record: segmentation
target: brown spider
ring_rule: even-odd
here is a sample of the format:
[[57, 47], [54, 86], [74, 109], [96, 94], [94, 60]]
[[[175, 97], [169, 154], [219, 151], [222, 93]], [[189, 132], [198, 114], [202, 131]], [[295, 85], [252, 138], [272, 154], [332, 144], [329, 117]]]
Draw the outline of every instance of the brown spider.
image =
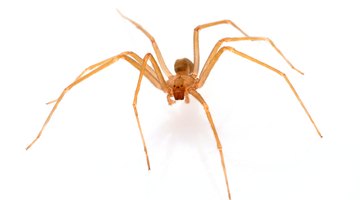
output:
[[[47, 103], [56, 103], [53, 107], [36, 138], [25, 148], [28, 149], [38, 140], [47, 124], [50, 120], [54, 112], [66, 93], [76, 85], [109, 66], [121, 59], [124, 59], [140, 71], [133, 101], [133, 107], [145, 152], [148, 169], [150, 171], [150, 164], [146, 145], [138, 116], [137, 105], [137, 99], [143, 75], [157, 88], [167, 94], [167, 100], [169, 105], [173, 104], [178, 100], [185, 100], [185, 103], [189, 103], [189, 94], [191, 95], [201, 103], [205, 111], [216, 141], [217, 147], [220, 154], [221, 162], [227, 188], [228, 198], [231, 199], [230, 191], [221, 142], [219, 138], [207, 104], [201, 95], [196, 90], [202, 87], [207, 79], [213, 67], [224, 52], [228, 51], [258, 64], [274, 72], [283, 77], [294, 94], [315, 128], [319, 136], [322, 137], [320, 132], [308, 111], [290, 81], [285, 74], [277, 69], [230, 46], [221, 46], [225, 42], [248, 41], [263, 41], [268, 42], [289, 65], [291, 68], [302, 74], [302, 72], [294, 67], [269, 38], [261, 37], [250, 37], [230, 20], [226, 20], [218, 21], [197, 26], [194, 30], [194, 63], [186, 58], [176, 60], [174, 67], [176, 74], [174, 75], [170, 72], [165, 63], [161, 53], [155, 40], [143, 27], [131, 19], [125, 16], [118, 10], [120, 15], [134, 25], [148, 37], [152, 44], [156, 58], [149, 52], [142, 58], [135, 53], [130, 51], [123, 52], [91, 66], [85, 69], [71, 84], [67, 86], [56, 100]], [[230, 37], [219, 40], [214, 47], [207, 59], [199, 75], [199, 30], [218, 25], [225, 24], [230, 25], [242, 33], [244, 37]], [[167, 80], [165, 80], [162, 73], [166, 74]], [[147, 65], [149, 60], [152, 66]]]

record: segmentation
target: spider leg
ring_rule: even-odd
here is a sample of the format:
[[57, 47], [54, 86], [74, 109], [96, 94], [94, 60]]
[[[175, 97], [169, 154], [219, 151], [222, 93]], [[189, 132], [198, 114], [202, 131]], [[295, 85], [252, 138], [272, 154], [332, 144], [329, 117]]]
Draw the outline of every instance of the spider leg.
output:
[[[157, 88], [161, 90], [162, 90], [162, 87], [157, 78], [157, 73], [148, 65], [146, 65], [146, 68], [145, 75], [152, 84]], [[136, 54], [132, 52], [126, 52], [127, 55], [131, 57], [123, 58], [125, 59], [135, 67], [139, 70], [140, 70], [140, 64], [138, 63], [142, 63], [142, 59]], [[107, 62], [113, 58], [110, 58], [90, 66], [83, 70], [77, 77], [74, 81], [76, 81], [85, 75], [89, 73], [93, 70], [97, 68], [103, 64]], [[48, 105], [56, 102], [58, 100], [56, 99], [45, 103]], [[160, 75], [162, 76], [161, 73], [160, 71]], [[132, 60], [135, 59], [136, 61]]]
[[141, 66], [140, 72], [137, 85], [134, 96], [133, 103], [133, 107], [137, 122], [138, 127], [140, 132], [143, 145], [146, 156], [148, 168], [149, 171], [150, 169], [150, 164], [148, 156], [147, 148], [146, 147], [145, 140], [143, 135], [141, 126], [138, 114], [137, 106], [137, 102], [138, 96], [140, 89], [142, 79], [146, 70], [146, 66], [148, 61], [150, 60], [152, 64], [155, 68], [156, 69], [160, 70], [152, 54], [148, 53], [149, 54], [146, 54], [143, 60], [143, 62]]
[[[298, 69], [294, 67], [290, 61], [285, 57], [283, 53], [279, 50], [271, 39], [263, 37], [233, 37], [229, 38], [224, 38], [218, 41], [212, 50], [209, 56], [204, 65], [204, 67], [199, 75], [202, 76], [204, 70], [205, 72], [205, 66], [208, 66], [209, 64], [212, 60], [214, 56], [218, 51], [221, 46], [224, 42], [234, 42], [251, 40], [252, 41], [264, 41], [268, 42], [287, 63], [292, 69], [303, 75], [304, 75], [304, 73]], [[202, 87], [203, 82], [202, 84], [199, 84], [199, 87]]]
[[274, 72], [283, 77], [288, 84], [294, 94], [313, 125], [317, 132], [320, 137], [322, 137], [322, 136], [319, 130], [311, 116], [305, 105], [296, 91], [294, 87], [286, 75], [286, 74], [271, 66], [246, 54], [236, 50], [235, 48], [227, 46], [226, 46], [224, 47], [223, 47], [213, 56], [208, 64], [209, 65], [204, 66], [204, 68], [199, 78], [199, 85], [203, 85], [212, 69], [219, 58], [225, 51], [229, 51], [237, 55], [256, 63]]
[[159, 62], [159, 64], [162, 70], [166, 75], [168, 77], [172, 76], [171, 72], [169, 70], [166, 65], [160, 50], [153, 36], [147, 31], [139, 24], [126, 16], [123, 14], [117, 9], [117, 11], [121, 16], [122, 17], [127, 20], [135, 26], [142, 32], [146, 35], [151, 42], [157, 58]]
[[[157, 65], [154, 66], [156, 75], [156, 77], [153, 77], [148, 69], [146, 64], [143, 64], [143, 62], [139, 63], [130, 57], [135, 54], [131, 52], [124, 52], [118, 55], [117, 55], [91, 66], [80, 75], [76, 80], [66, 87], [57, 99], [55, 104], [52, 109], [43, 125], [40, 131], [33, 141], [26, 147], [26, 151], [39, 139], [42, 133], [58, 106], [61, 101], [67, 92], [75, 86], [93, 75], [102, 70], [106, 68], [116, 62], [120, 59], [123, 59], [127, 61], [139, 70], [141, 70], [143, 74], [148, 78], [150, 77], [153, 83], [158, 86], [162, 89], [166, 88], [166, 83], [161, 74], [157, 74], [161, 71]], [[142, 65], [146, 65], [143, 68]], [[147, 157], [147, 152], [146, 155]], [[148, 161], [148, 156], [147, 159]]]
[[236, 29], [240, 31], [245, 37], [249, 37], [248, 34], [247, 34], [234, 23], [230, 20], [220, 20], [222, 21], [218, 21], [204, 24], [197, 26], [194, 30], [194, 42], [193, 40], [194, 48], [194, 68], [193, 73], [195, 77], [198, 75], [199, 69], [199, 62], [200, 58], [199, 51], [199, 31], [206, 28], [223, 24], [227, 24], [232, 26]]
[[231, 200], [230, 188], [229, 187], [227, 174], [225, 164], [224, 157], [220, 140], [215, 127], [212, 117], [210, 113], [209, 108], [207, 104], [203, 98], [198, 92], [194, 90], [190, 90], [189, 93], [195, 97], [203, 106], [207, 116], [209, 122], [213, 131], [217, 146], [218, 150], [220, 154], [221, 162], [226, 183], [229, 200]]

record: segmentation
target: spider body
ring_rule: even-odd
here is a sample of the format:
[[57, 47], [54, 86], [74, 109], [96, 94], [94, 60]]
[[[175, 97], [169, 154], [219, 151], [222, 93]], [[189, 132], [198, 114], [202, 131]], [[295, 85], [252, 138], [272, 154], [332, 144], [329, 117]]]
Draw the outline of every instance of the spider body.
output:
[[176, 74], [175, 76], [170, 76], [168, 82], [167, 80], [167, 85], [171, 88], [168, 94], [169, 94], [168, 98], [169, 105], [173, 104], [175, 102], [170, 100], [169, 97], [174, 97], [175, 100], [185, 100], [186, 103], [189, 103], [189, 90], [195, 90], [197, 89], [196, 84], [196, 79], [192, 76], [194, 64], [188, 59], [187, 58], [177, 59], [174, 65], [174, 67]]
[[[159, 48], [154, 38], [140, 25], [118, 11], [121, 16], [132, 24], [148, 37], [151, 42], [155, 55], [148, 53], [142, 58], [134, 52], [126, 51], [95, 64], [88, 67], [70, 84], [64, 89], [57, 99], [49, 102], [48, 104], [55, 103], [38, 134], [32, 142], [25, 148], [28, 149], [40, 138], [44, 129], [67, 92], [83, 81], [120, 60], [124, 60], [140, 71], [133, 101], [133, 106], [136, 119], [145, 153], [148, 170], [150, 170], [150, 164], [148, 152], [140, 123], [137, 107], [137, 100], [143, 76], [145, 77], [157, 88], [167, 94], [167, 100], [170, 105], [179, 100], [184, 100], [187, 104], [189, 101], [189, 95], [191, 95], [202, 105], [205, 112], [216, 142], [216, 146], [219, 152], [228, 195], [231, 200], [230, 189], [225, 164], [223, 149], [208, 106], [204, 99], [196, 90], [203, 86], [213, 68], [222, 54], [226, 51], [230, 52], [237, 56], [253, 62], [260, 66], [268, 69], [284, 79], [310, 120], [320, 137], [323, 137], [294, 87], [286, 75], [279, 70], [265, 63], [230, 46], [221, 46], [225, 43], [248, 41], [261, 41], [266, 42], [272, 46], [275, 51], [285, 60], [290, 67], [301, 74], [304, 74], [292, 65], [270, 39], [265, 37], [250, 37], [230, 20], [223, 20], [209, 23], [197, 26], [194, 30], [194, 57], [193, 62], [186, 58], [179, 59], [175, 62], [174, 67], [176, 74], [174, 75], [170, 72], [166, 65]], [[224, 38], [219, 40], [215, 45], [202, 68], [199, 74], [199, 31], [214, 26], [222, 24], [232, 26], [245, 36], [240, 37]], [[165, 81], [164, 74], [168, 80]]]

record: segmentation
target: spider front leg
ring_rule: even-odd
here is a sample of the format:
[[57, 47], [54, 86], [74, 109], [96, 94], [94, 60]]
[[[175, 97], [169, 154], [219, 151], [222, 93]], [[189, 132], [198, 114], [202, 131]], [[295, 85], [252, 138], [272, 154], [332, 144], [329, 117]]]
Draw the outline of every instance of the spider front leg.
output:
[[202, 105], [206, 113], [207, 117], [212, 129], [216, 142], [218, 150], [220, 154], [221, 162], [224, 175], [227, 188], [228, 196], [229, 200], [231, 200], [231, 195], [229, 186], [227, 173], [225, 165], [224, 154], [223, 156], [222, 146], [217, 132], [211, 115], [207, 104], [203, 98], [198, 92], [194, 90], [190, 90], [189, 93], [197, 99]]

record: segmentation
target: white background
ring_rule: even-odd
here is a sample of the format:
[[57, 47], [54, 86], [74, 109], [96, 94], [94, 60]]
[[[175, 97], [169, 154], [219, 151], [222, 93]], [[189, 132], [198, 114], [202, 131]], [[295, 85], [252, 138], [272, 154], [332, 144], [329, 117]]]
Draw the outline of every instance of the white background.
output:
[[[197, 1], [102, 1], [20, 1], [0, 2], [0, 92], [0, 199], [173, 199], [228, 199], [218, 153], [212, 132], [200, 104], [193, 99], [189, 105], [180, 102], [168, 107], [165, 94], [154, 88], [148, 81], [144, 81], [139, 97], [138, 108], [148, 148], [152, 170], [147, 171], [144, 153], [131, 104], [139, 72], [125, 62], [121, 61], [75, 87], [65, 96], [39, 141], [27, 152], [25, 148], [37, 134], [51, 109], [44, 103], [55, 98], [86, 67], [123, 51], [132, 50], [142, 56], [147, 52], [152, 52], [151, 45], [145, 36], [116, 13], [115, 7], [144, 26], [156, 39], [170, 70], [176, 58], [188, 57], [192, 59], [192, 40], [193, 28], [200, 24], [223, 19], [231, 19], [251, 36], [265, 36], [272, 39], [296, 67], [305, 72], [305, 77], [290, 69], [268, 44], [259, 41], [233, 45], [285, 72], [293, 83], [324, 136], [321, 140], [283, 78], [264, 68], [228, 53], [219, 60], [204, 87], [199, 90], [209, 104], [223, 146], [233, 199], [253, 200], [258, 199], [339, 199], [360, 200], [360, 182], [359, 73], [359, 48], [358, 7], [355, 1]], [[202, 63], [217, 40], [223, 37], [239, 36], [238, 32], [225, 25], [200, 32], [200, 42]]]

